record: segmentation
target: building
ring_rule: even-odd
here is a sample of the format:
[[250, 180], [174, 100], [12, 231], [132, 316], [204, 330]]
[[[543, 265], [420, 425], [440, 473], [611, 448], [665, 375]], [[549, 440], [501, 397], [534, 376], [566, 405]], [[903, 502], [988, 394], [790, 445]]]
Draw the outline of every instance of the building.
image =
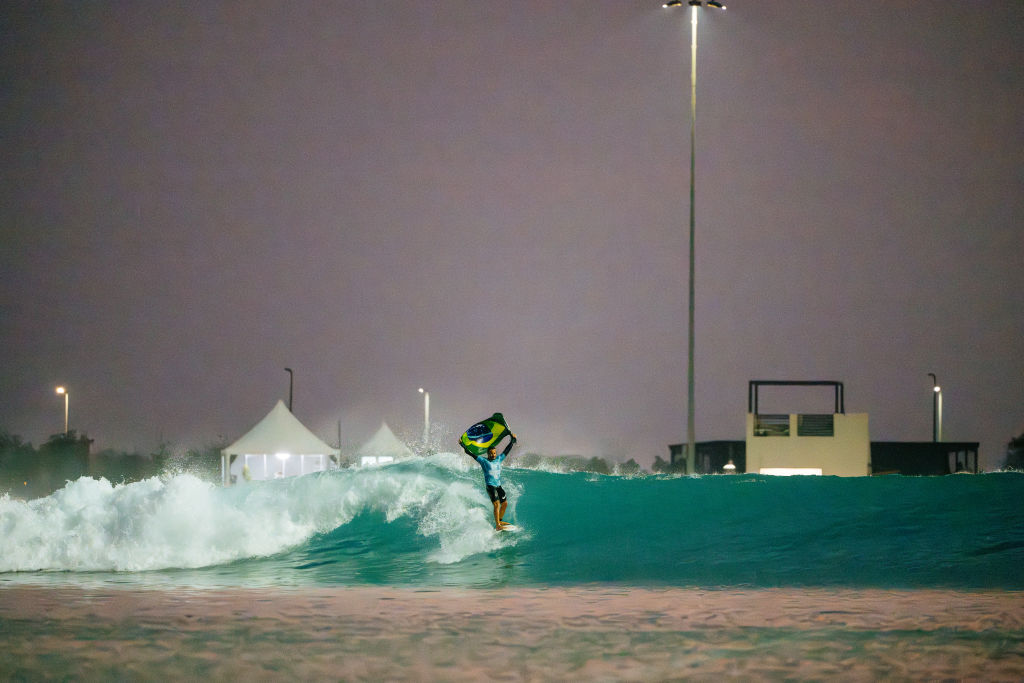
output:
[[[731, 473], [800, 474], [843, 476], [859, 476], [887, 474], [920, 475], [941, 475], [962, 472], [978, 473], [978, 442], [870, 442], [868, 414], [846, 414], [843, 382], [833, 381], [751, 380], [748, 386], [748, 407], [745, 441], [709, 441], [696, 443], [696, 456], [692, 461], [686, 457], [686, 444], [670, 445], [670, 460], [674, 470], [697, 474]], [[829, 387], [833, 389], [833, 406], [814, 413], [760, 413], [759, 391], [764, 386]]]
[[943, 475], [966, 472], [978, 474], [978, 442], [871, 442], [872, 475], [892, 474], [913, 475]]

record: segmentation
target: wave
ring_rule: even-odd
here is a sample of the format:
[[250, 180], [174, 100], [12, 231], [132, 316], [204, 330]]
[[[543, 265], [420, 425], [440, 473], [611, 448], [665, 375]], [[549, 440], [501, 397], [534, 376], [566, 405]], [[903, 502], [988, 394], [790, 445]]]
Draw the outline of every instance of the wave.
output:
[[22, 572], [106, 572], [138, 576], [187, 570], [228, 585], [269, 584], [524, 585], [570, 585], [608, 583], [654, 586], [844, 586], [988, 588], [1024, 589], [1024, 514], [1018, 502], [1024, 492], [1024, 475], [1012, 473], [919, 478], [892, 476], [867, 478], [730, 476], [620, 476], [505, 468], [511, 518], [522, 528], [518, 533], [495, 533], [479, 467], [465, 456], [449, 453], [371, 469], [347, 469], [223, 488], [185, 473], [114, 485], [103, 479], [80, 478], [48, 497], [27, 501], [0, 497], [0, 569], [5, 579]]
[[427, 467], [421, 462], [400, 464], [382, 468], [341, 470], [223, 488], [186, 473], [115, 485], [105, 479], [79, 478], [48, 497], [27, 501], [0, 497], [0, 572], [47, 570], [78, 571], [137, 571], [176, 568], [196, 568], [276, 555], [309, 542], [316, 536], [349, 524], [358, 516], [379, 513], [386, 524], [401, 519], [414, 520], [416, 533], [437, 541], [427, 560], [453, 563], [469, 554], [486, 552], [502, 545], [487, 526], [488, 512], [479, 505], [479, 489], [469, 477], [470, 468], [452, 455], [437, 456]]

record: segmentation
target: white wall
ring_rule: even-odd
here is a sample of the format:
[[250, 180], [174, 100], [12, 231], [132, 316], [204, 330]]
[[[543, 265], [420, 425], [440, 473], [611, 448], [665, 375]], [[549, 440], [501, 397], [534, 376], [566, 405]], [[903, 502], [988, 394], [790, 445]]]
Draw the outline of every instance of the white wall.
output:
[[810, 436], [797, 436], [798, 414], [789, 414], [789, 436], [754, 436], [755, 415], [748, 413], [746, 425], [746, 472], [757, 473], [764, 468], [783, 468], [820, 469], [823, 476], [869, 476], [870, 442], [868, 414], [834, 414], [834, 437]]

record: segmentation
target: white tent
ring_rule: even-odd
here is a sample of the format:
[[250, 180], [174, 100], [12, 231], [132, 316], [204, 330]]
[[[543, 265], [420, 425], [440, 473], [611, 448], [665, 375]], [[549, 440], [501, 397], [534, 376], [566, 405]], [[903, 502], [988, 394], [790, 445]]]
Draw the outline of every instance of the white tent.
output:
[[272, 410], [247, 433], [222, 451], [222, 476], [225, 485], [248, 478], [259, 480], [294, 476], [329, 469], [331, 465], [330, 455], [337, 456], [339, 452], [319, 439], [290, 412], [283, 402], [279, 400]]
[[382, 426], [369, 441], [365, 444], [355, 453], [361, 466], [384, 464], [415, 456], [413, 451], [403, 442], [397, 438], [385, 422], [382, 422]]

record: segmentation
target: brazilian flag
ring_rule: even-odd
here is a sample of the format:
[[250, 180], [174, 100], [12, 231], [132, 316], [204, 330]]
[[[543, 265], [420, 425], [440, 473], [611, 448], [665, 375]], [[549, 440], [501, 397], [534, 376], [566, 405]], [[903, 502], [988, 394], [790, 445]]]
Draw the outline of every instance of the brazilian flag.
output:
[[461, 445], [467, 454], [474, 457], [485, 454], [489, 448], [495, 447], [500, 440], [511, 433], [502, 413], [494, 413], [491, 417], [480, 421], [472, 426], [463, 433], [459, 440]]

